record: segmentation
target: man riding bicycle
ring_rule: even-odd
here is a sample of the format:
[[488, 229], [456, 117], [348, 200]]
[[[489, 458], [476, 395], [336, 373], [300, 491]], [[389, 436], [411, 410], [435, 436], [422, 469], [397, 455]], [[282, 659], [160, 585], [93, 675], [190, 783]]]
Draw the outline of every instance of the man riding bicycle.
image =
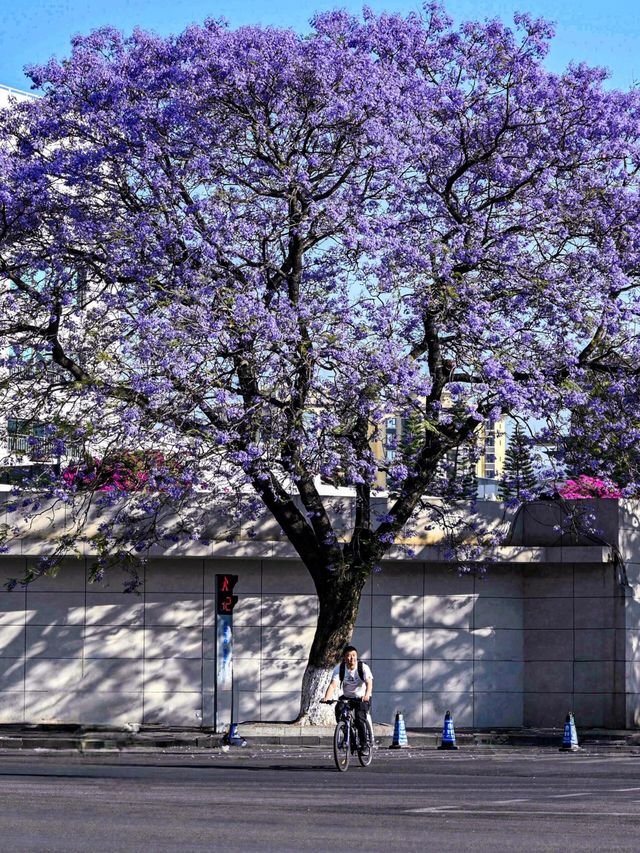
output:
[[341, 684], [341, 694], [335, 708], [336, 720], [339, 720], [343, 708], [346, 703], [353, 709], [360, 742], [363, 746], [368, 745], [368, 736], [367, 715], [370, 710], [373, 684], [373, 675], [368, 665], [358, 660], [357, 648], [348, 645], [343, 652], [343, 662], [335, 667], [324, 697], [324, 701], [331, 700], [337, 687]]

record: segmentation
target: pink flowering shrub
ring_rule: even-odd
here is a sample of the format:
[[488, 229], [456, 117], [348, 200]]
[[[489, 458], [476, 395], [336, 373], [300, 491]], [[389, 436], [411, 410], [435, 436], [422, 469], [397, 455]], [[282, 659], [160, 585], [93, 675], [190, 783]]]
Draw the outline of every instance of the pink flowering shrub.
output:
[[[67, 487], [78, 490], [89, 489], [107, 492], [131, 492], [140, 491], [150, 486], [163, 491], [172, 483], [180, 479], [178, 467], [174, 461], [166, 459], [161, 452], [143, 453], [131, 451], [121, 452], [117, 458], [102, 459], [96, 458], [88, 458], [82, 463], [71, 466], [62, 472], [62, 478]], [[152, 475], [155, 482], [150, 483]], [[183, 482], [182, 486], [191, 485]]]
[[614, 483], [585, 475], [580, 475], [575, 479], [568, 480], [558, 491], [559, 495], [563, 498], [569, 500], [594, 498], [613, 499], [622, 497], [622, 493]]

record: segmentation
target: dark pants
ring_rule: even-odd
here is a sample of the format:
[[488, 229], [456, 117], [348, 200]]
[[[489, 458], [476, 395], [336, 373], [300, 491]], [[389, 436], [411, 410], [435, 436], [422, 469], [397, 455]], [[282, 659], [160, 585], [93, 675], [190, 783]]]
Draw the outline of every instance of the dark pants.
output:
[[335, 708], [336, 722], [340, 719], [343, 707], [347, 705], [354, 710], [355, 725], [356, 725], [361, 746], [367, 744], [368, 740], [368, 736], [367, 715], [370, 710], [371, 705], [370, 701], [366, 701], [358, 698], [349, 698], [341, 696]]

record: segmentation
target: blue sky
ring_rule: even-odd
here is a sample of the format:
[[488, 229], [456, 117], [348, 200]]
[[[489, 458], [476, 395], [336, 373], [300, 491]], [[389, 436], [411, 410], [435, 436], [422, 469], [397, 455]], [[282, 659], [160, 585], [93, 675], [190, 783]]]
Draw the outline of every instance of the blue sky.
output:
[[[299, 31], [306, 31], [309, 18], [314, 11], [342, 7], [358, 12], [362, 7], [362, 0], [338, 2], [330, 0], [283, 0], [278, 4], [264, 0], [187, 0], [181, 3], [174, 0], [0, 0], [0, 83], [23, 89], [30, 86], [23, 72], [24, 65], [31, 62], [40, 63], [54, 55], [60, 58], [68, 53], [70, 37], [77, 32], [85, 33], [104, 24], [114, 25], [128, 33], [135, 25], [163, 34], [180, 31], [190, 23], [209, 17], [225, 17], [232, 26], [254, 23], [290, 26]], [[511, 22], [515, 10], [527, 11], [555, 22], [557, 33], [547, 64], [551, 70], [561, 70], [569, 61], [581, 61], [610, 68], [612, 86], [627, 88], [640, 78], [640, 16], [637, 12], [637, 0], [491, 0], [486, 0], [481, 4], [472, 0], [449, 0], [444, 6], [457, 21], [473, 18], [498, 17]], [[369, 0], [368, 5], [377, 10], [406, 12], [419, 9], [422, 3], [409, 0]]]

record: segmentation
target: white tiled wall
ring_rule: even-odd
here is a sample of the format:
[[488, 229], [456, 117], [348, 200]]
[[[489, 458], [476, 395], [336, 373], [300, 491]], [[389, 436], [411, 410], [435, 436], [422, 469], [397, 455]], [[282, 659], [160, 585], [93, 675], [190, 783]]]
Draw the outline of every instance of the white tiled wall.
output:
[[640, 726], [640, 679], [637, 674], [640, 663], [640, 506], [637, 501], [620, 503], [619, 510], [619, 547], [625, 562], [625, 572], [628, 583], [626, 602], [625, 620], [623, 638], [620, 631], [616, 631], [616, 646], [624, 646], [624, 657], [626, 661], [626, 684], [625, 707], [626, 725], [631, 728]]
[[[111, 574], [100, 584], [87, 584], [85, 561], [68, 561], [56, 579], [42, 579], [26, 591], [0, 592], [0, 722], [151, 723], [195, 726], [212, 724], [215, 686], [215, 639], [214, 574], [228, 570], [239, 575], [239, 602], [234, 614], [234, 671], [240, 720], [288, 720], [297, 716], [301, 683], [317, 617], [317, 603], [311, 578], [300, 563], [281, 560], [218, 560], [175, 557], [150, 560], [141, 596], [121, 594], [121, 578]], [[621, 726], [625, 692], [640, 695], [640, 592], [633, 624], [610, 565], [542, 565], [522, 563], [490, 567], [484, 576], [462, 575], [443, 564], [390, 563], [366, 583], [353, 641], [375, 673], [374, 718], [390, 724], [401, 710], [409, 727], [439, 727], [446, 711], [451, 710], [457, 726], [496, 727], [530, 725], [561, 725], [568, 710], [574, 710], [581, 725]], [[0, 559], [3, 577], [25, 571], [18, 557]]]

